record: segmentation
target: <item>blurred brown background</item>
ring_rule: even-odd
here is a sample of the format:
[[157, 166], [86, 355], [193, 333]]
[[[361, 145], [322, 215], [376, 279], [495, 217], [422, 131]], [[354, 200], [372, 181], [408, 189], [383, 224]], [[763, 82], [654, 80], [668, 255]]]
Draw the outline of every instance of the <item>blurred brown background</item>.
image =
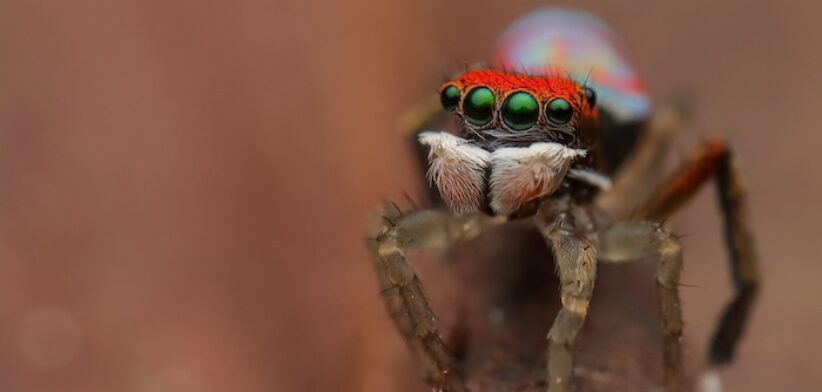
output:
[[[496, 36], [511, 20], [545, 2], [333, 1], [6, 1], [0, 2], [0, 391], [329, 391], [388, 390], [396, 374], [406, 371], [403, 343], [387, 322], [363, 247], [365, 216], [381, 200], [420, 190], [395, 124], [403, 109], [435, 89], [443, 75], [459, 69], [457, 64], [486, 59]], [[818, 252], [820, 212], [819, 113], [822, 59], [819, 43], [822, 8], [818, 3], [737, 1], [729, 2], [584, 1], [580, 6], [601, 16], [620, 32], [654, 95], [663, 100], [684, 93], [693, 97], [697, 111], [693, 130], [679, 146], [684, 153], [704, 134], [726, 136], [736, 145], [751, 192], [750, 200], [766, 281], [738, 362], [724, 373], [728, 391], [815, 390], [822, 382], [822, 282]], [[686, 333], [696, 345], [689, 355], [700, 358], [715, 318], [730, 292], [712, 192], [706, 191], [672, 226], [686, 236], [685, 311]]]

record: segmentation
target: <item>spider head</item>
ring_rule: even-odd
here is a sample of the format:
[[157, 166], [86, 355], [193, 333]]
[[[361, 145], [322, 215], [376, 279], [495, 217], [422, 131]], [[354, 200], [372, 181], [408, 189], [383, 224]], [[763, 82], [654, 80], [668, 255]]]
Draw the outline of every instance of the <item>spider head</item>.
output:
[[467, 72], [458, 78], [443, 85], [440, 94], [444, 108], [455, 113], [462, 120], [462, 134], [458, 136], [443, 132], [424, 132], [419, 135], [420, 142], [430, 148], [428, 178], [438, 186], [442, 198], [457, 212], [486, 211], [501, 215], [519, 215], [529, 203], [551, 195], [564, 183], [566, 176], [592, 178], [583, 167], [592, 167], [595, 161], [598, 139], [596, 124], [595, 96], [593, 91], [567, 78], [557, 77], [534, 77], [487, 70]]
[[462, 121], [463, 130], [466, 137], [486, 149], [492, 151], [500, 147], [522, 147], [538, 142], [554, 142], [577, 148], [585, 148], [584, 137], [580, 137], [580, 129], [587, 120], [596, 119], [595, 98], [594, 91], [565, 77], [534, 77], [489, 70], [467, 71], [456, 79], [445, 83], [440, 90], [441, 101], [444, 108], [455, 113]]

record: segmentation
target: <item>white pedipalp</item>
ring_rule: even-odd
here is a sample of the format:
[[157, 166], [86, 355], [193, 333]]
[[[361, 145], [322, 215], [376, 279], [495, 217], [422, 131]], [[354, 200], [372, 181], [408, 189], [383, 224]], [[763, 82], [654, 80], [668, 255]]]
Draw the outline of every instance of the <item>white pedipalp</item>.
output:
[[475, 211], [481, 208], [484, 202], [486, 184], [485, 177], [486, 169], [490, 157], [490, 153], [466, 140], [446, 132], [427, 131], [421, 133], [418, 138], [421, 144], [429, 146], [429, 168], [427, 174], [428, 180], [436, 184], [444, 201], [457, 213], [465, 213]]
[[535, 143], [526, 148], [508, 147], [495, 150], [491, 155], [490, 198], [490, 206], [493, 211], [502, 215], [507, 215], [515, 212], [524, 204], [529, 201], [554, 192], [566, 174], [573, 160], [586, 155], [586, 150], [572, 149], [557, 143]]
[[[498, 215], [509, 215], [515, 213], [527, 202], [550, 194], [555, 191], [568, 172], [571, 164], [575, 159], [586, 155], [586, 150], [569, 148], [562, 144], [549, 142], [535, 143], [527, 147], [506, 147], [489, 152], [470, 141], [446, 132], [438, 131], [427, 131], [421, 133], [418, 138], [421, 144], [429, 146], [429, 168], [427, 174], [428, 179], [437, 186], [444, 201], [457, 213], [466, 213], [476, 211], [486, 206], [486, 197], [490, 198], [488, 205]], [[597, 180], [581, 172], [576, 174], [586, 180]]]

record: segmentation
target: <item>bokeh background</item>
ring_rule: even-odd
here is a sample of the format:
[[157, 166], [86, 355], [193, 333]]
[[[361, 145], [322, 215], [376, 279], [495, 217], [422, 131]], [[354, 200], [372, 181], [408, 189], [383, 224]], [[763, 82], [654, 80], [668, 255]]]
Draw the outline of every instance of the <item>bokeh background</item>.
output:
[[[438, 87], [443, 75], [459, 70], [459, 64], [487, 59], [498, 33], [514, 18], [547, 2], [529, 1], [153, 1], [5, 1], [0, 2], [0, 391], [385, 391], [409, 367], [402, 341], [388, 324], [363, 246], [367, 212], [385, 199], [419, 191], [420, 185], [395, 123], [403, 110]], [[729, 391], [815, 390], [822, 382], [822, 293], [820, 257], [820, 150], [819, 107], [822, 95], [821, 5], [813, 2], [727, 1], [582, 1], [575, 5], [600, 15], [621, 33], [640, 73], [660, 102], [685, 94], [693, 100], [696, 109], [693, 127], [676, 149], [684, 154], [705, 134], [728, 137], [738, 151], [751, 193], [750, 204], [766, 280], [737, 363], [723, 373]], [[671, 225], [686, 236], [685, 306], [686, 334], [696, 343], [690, 355], [700, 357], [716, 316], [730, 292], [712, 191], [706, 191]]]

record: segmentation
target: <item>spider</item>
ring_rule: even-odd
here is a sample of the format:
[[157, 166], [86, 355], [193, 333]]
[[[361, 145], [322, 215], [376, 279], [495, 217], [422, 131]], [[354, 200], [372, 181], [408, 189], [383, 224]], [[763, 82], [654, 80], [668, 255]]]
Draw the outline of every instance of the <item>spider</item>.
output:
[[[551, 250], [560, 284], [561, 307], [551, 326], [547, 326], [547, 364], [545, 384], [549, 391], [570, 391], [573, 386], [573, 347], [585, 322], [594, 289], [598, 263], [622, 263], [651, 256], [657, 259], [655, 279], [662, 332], [663, 388], [674, 392], [691, 388], [683, 372], [681, 339], [683, 328], [678, 288], [683, 259], [679, 238], [663, 225], [664, 220], [690, 200], [701, 186], [715, 180], [736, 292], [720, 319], [709, 348], [708, 370], [731, 362], [759, 285], [758, 265], [748, 224], [742, 180], [729, 145], [718, 139], [709, 139], [668, 177], [658, 182], [663, 160], [683, 121], [680, 111], [662, 108], [650, 113], [647, 96], [618, 50], [612, 33], [596, 18], [580, 12], [548, 9], [534, 13], [513, 26], [503, 37], [497, 68], [470, 69], [442, 85], [438, 96], [419, 106], [406, 127], [415, 139], [435, 197], [443, 207], [386, 215], [370, 247], [386, 305], [395, 325], [412, 346], [427, 374], [425, 378], [435, 391], [468, 391], [457, 361], [441, 336], [422, 284], [406, 257], [403, 249], [437, 249], [474, 238], [494, 227], [517, 222], [535, 226]], [[443, 114], [457, 118], [459, 132], [424, 130], [442, 120]], [[550, 54], [534, 57], [535, 47]], [[706, 381], [714, 381], [715, 373], [708, 371]]]

